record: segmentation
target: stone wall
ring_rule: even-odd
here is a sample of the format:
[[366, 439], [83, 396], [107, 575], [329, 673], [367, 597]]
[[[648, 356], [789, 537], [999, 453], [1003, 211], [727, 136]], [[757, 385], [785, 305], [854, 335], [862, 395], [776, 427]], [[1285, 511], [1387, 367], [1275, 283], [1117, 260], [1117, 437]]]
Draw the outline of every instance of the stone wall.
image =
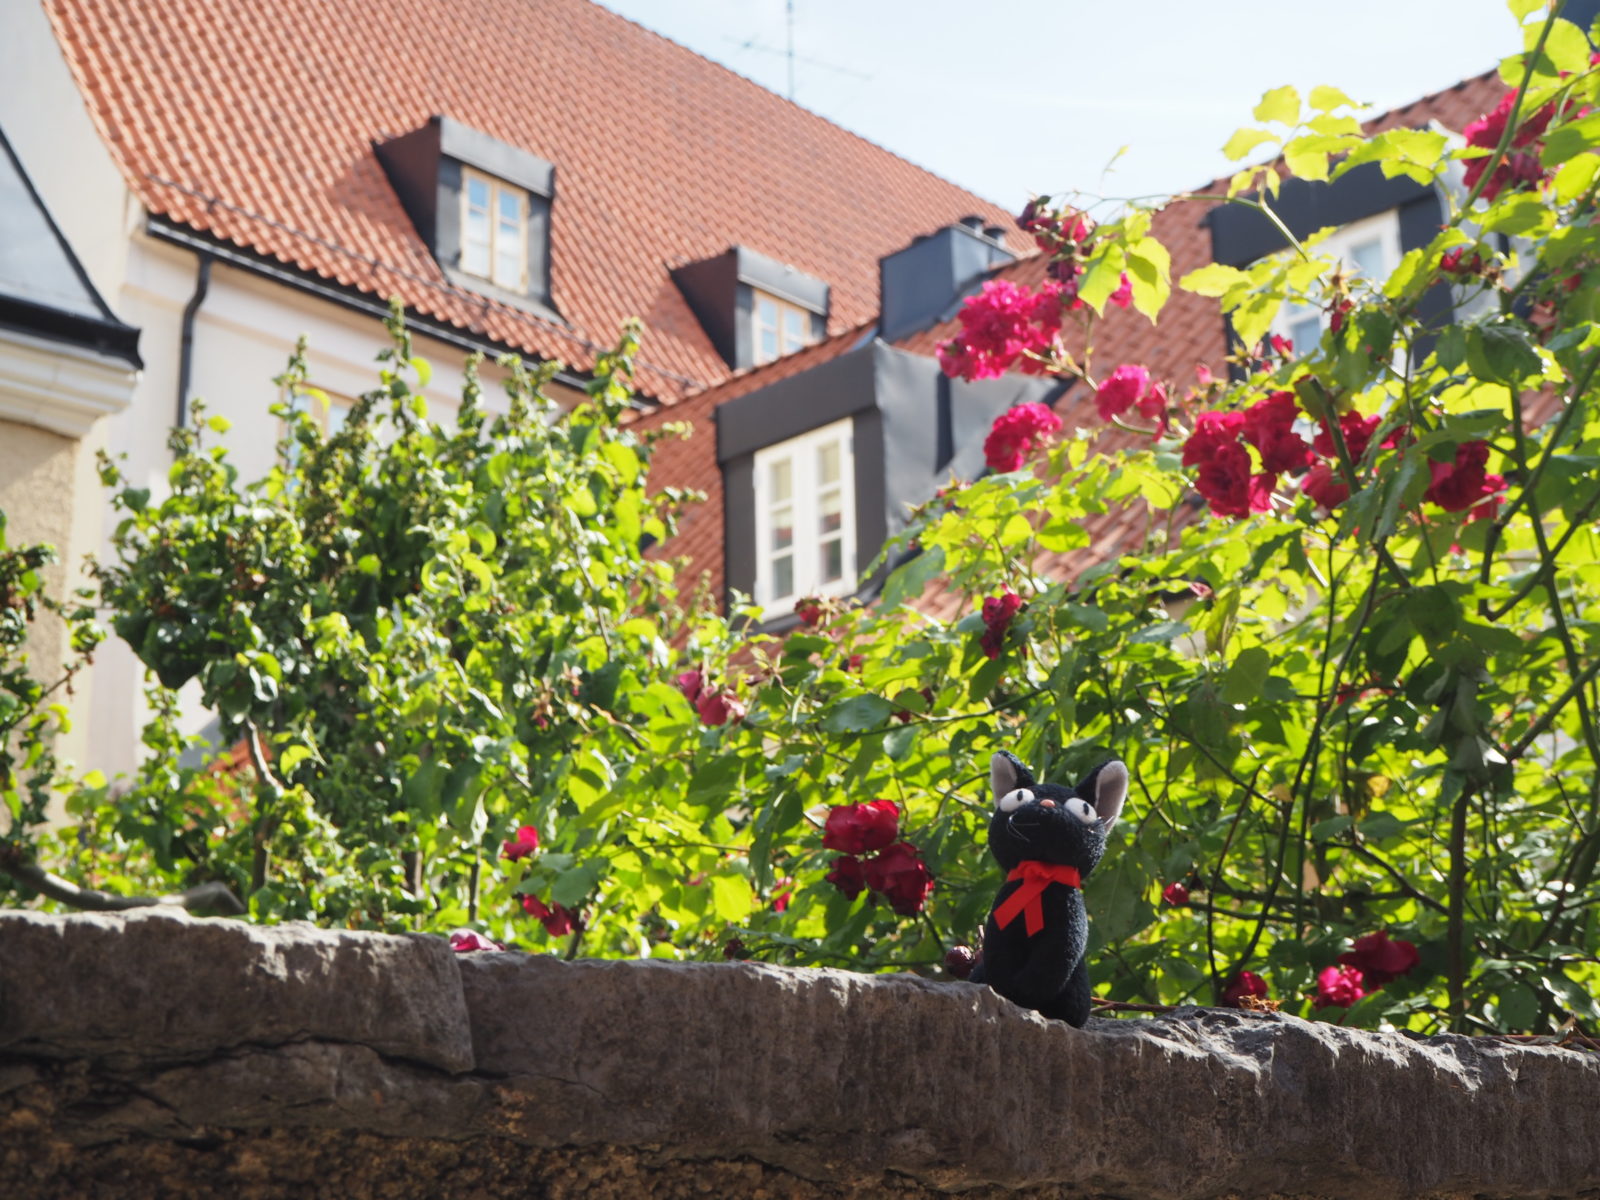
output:
[[296, 924], [267, 928], [151, 910], [124, 917], [0, 913], [0, 1196], [461, 1197], [849, 1197], [904, 1196], [1197, 1197], [1600, 1196], [1600, 1055], [1555, 1047], [1357, 1032], [1276, 1015], [1190, 1008], [1149, 1020], [1094, 1020], [1082, 1031], [1042, 1020], [973, 985], [748, 964], [573, 962], [513, 953], [455, 956], [441, 939], [334, 933]]

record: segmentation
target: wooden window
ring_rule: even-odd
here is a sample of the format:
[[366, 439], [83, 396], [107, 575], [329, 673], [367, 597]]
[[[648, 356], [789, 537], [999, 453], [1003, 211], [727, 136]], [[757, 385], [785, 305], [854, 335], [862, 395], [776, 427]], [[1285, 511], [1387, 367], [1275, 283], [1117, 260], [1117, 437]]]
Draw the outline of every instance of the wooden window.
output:
[[812, 313], [766, 292], [755, 290], [753, 300], [754, 335], [753, 340], [753, 364], [762, 365], [814, 343]]
[[846, 419], [755, 453], [757, 562], [755, 591], [757, 602], [780, 611], [802, 596], [847, 594], [855, 589], [855, 529], [852, 421]]
[[525, 292], [527, 284], [528, 195], [525, 191], [468, 168], [462, 168], [461, 270], [512, 291]]

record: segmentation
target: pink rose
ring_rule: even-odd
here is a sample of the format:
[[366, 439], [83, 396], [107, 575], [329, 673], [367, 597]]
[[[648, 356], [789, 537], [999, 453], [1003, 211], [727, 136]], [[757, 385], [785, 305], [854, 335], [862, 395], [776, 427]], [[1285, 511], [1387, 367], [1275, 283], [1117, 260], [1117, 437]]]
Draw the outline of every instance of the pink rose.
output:
[[998, 658], [1003, 649], [1007, 631], [1012, 620], [1022, 607], [1021, 597], [1008, 589], [999, 596], [985, 598], [982, 608], [982, 617], [986, 630], [980, 642], [985, 653], [991, 659]]
[[1001, 472], [1018, 470], [1038, 445], [1062, 426], [1061, 418], [1045, 405], [1035, 402], [1018, 405], [1001, 414], [994, 422], [984, 444], [985, 460], [991, 469]]
[[941, 367], [947, 375], [969, 380], [1000, 377], [1014, 367], [1026, 374], [1045, 374], [1049, 368], [1044, 361], [1053, 351], [1062, 320], [1063, 304], [1062, 284], [1046, 280], [1036, 292], [1006, 280], [988, 280], [978, 294], [966, 298], [958, 315], [962, 328], [959, 334], [938, 348]]
[[1274, 474], [1302, 469], [1311, 463], [1311, 448], [1291, 428], [1300, 413], [1293, 394], [1287, 391], [1273, 391], [1266, 398], [1244, 409], [1243, 438], [1259, 450], [1265, 471]]
[[1367, 994], [1362, 985], [1361, 971], [1353, 967], [1328, 966], [1317, 975], [1317, 989], [1314, 1003], [1318, 1007], [1336, 1006], [1348, 1008]]
[[704, 690], [694, 702], [698, 714], [703, 724], [714, 727], [721, 726], [730, 722], [737, 723], [742, 720], [745, 714], [744, 706], [735, 695], [729, 692]]
[[503, 946], [473, 931], [461, 929], [449, 933], [449, 944], [456, 953], [504, 950]]
[[1130, 276], [1124, 270], [1120, 277], [1119, 286], [1109, 297], [1109, 302], [1125, 310], [1129, 307], [1132, 299], [1132, 286]]
[[538, 830], [532, 826], [521, 826], [513, 839], [503, 841], [502, 858], [511, 861], [517, 861], [536, 852], [539, 844]]
[[675, 684], [690, 703], [695, 703], [701, 693], [704, 683], [702, 673], [698, 670], [691, 670], [676, 676]]
[[1103, 420], [1109, 421], [1121, 415], [1136, 404], [1150, 387], [1149, 371], [1143, 366], [1131, 364], [1121, 364], [1098, 387], [1095, 399], [1097, 412]]
[[1331, 512], [1345, 502], [1349, 496], [1349, 490], [1333, 466], [1326, 461], [1316, 463], [1300, 480], [1301, 491], [1310, 497], [1319, 508]]

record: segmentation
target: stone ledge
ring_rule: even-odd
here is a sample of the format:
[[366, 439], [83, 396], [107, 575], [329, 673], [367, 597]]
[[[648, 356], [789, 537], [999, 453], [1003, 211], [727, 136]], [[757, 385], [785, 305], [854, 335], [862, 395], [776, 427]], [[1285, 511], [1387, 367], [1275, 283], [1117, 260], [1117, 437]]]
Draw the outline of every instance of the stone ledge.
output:
[[332, 933], [295, 925], [267, 928], [163, 914], [60, 917], [0, 912], [0, 1195], [90, 1195], [113, 1176], [127, 1198], [209, 1189], [260, 1197], [316, 1194], [466, 1197], [505, 1193], [508, 1179], [536, 1195], [998, 1195], [1158, 1197], [1600, 1196], [1600, 1056], [1552, 1047], [1367, 1033], [1285, 1017], [1193, 1008], [1143, 1021], [1094, 1020], [1081, 1032], [1018, 1009], [979, 986], [751, 964], [572, 962], [518, 954], [452, 956], [443, 940]]

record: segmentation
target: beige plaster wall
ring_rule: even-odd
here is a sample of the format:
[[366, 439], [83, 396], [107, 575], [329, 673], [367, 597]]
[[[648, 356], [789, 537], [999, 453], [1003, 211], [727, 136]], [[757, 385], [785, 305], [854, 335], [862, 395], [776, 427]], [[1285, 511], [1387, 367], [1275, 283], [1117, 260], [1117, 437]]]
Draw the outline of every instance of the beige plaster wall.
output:
[[[63, 560], [69, 559], [73, 542], [73, 493], [76, 469], [77, 441], [38, 428], [0, 419], [0, 511], [7, 515], [6, 540], [9, 547], [42, 542], [54, 545]], [[39, 623], [29, 641], [29, 656], [38, 679], [51, 679], [58, 673], [66, 655], [65, 631], [61, 623], [48, 617]], [[47, 569], [44, 577], [50, 594], [60, 596], [67, 587], [69, 564], [60, 560]]]

